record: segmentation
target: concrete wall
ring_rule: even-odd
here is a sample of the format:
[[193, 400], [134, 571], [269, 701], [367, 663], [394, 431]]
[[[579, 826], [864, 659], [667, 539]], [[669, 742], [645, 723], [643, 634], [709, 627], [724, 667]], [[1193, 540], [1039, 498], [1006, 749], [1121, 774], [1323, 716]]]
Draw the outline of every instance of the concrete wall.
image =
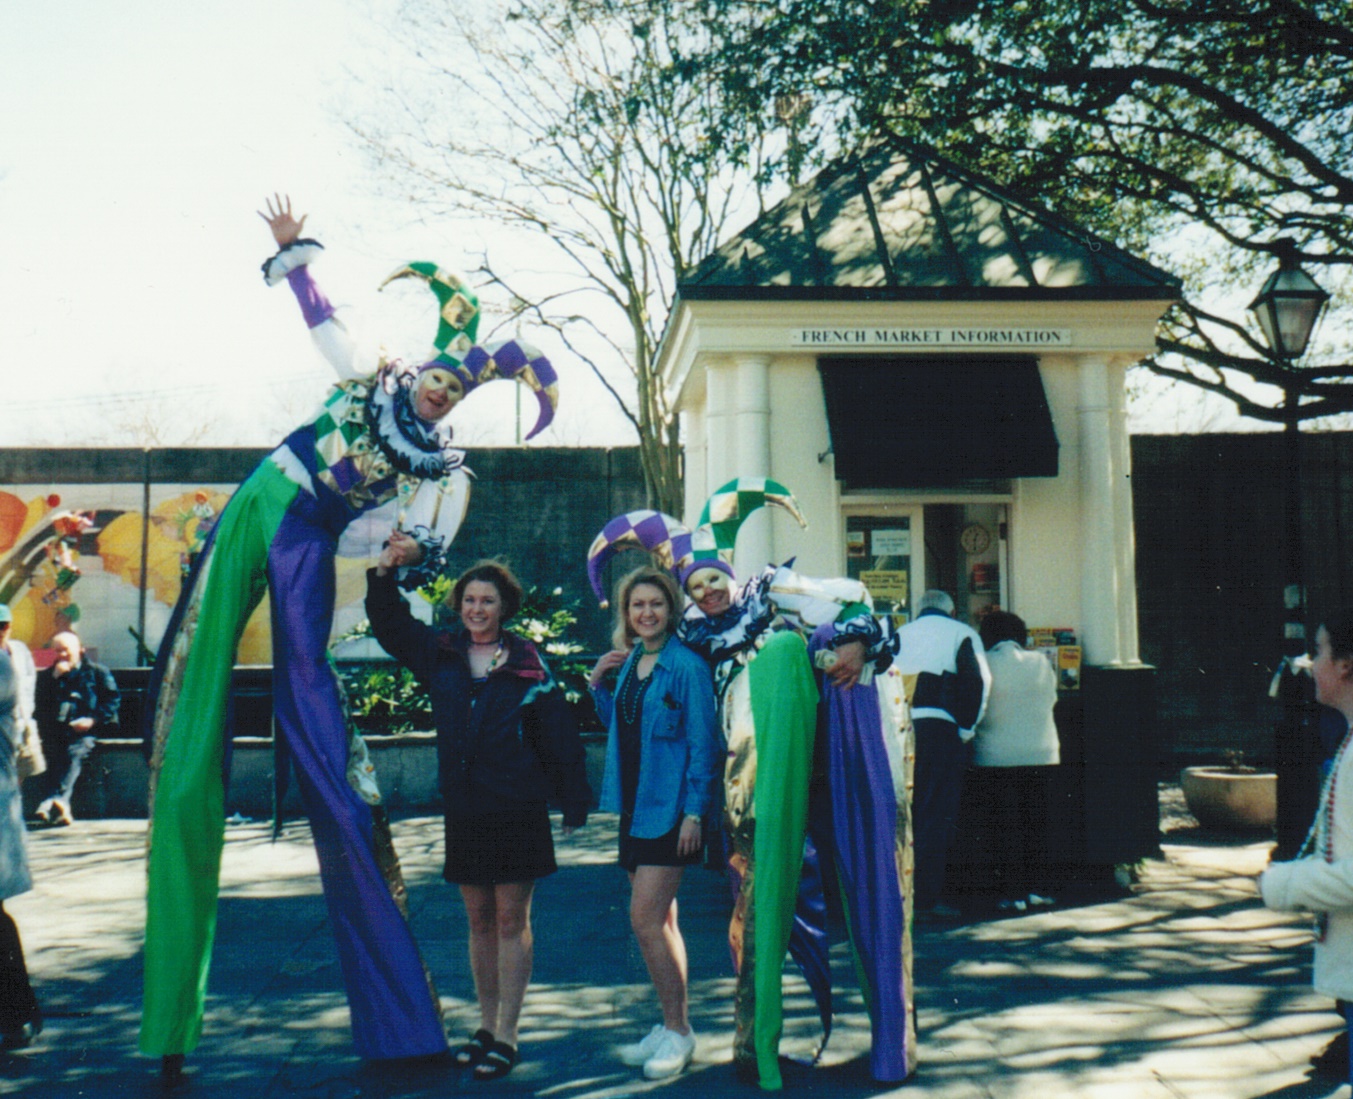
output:
[[[127, 668], [141, 663], [132, 630], [156, 649], [179, 591], [179, 558], [188, 547], [194, 520], [185, 516], [198, 489], [208, 493], [217, 511], [267, 452], [254, 449], [97, 450], [0, 449], [0, 598], [15, 610], [15, 636], [36, 649], [72, 623], [102, 662]], [[482, 557], [505, 556], [526, 584], [561, 589], [563, 602], [576, 601], [581, 635], [594, 650], [607, 646], [609, 616], [598, 609], [585, 578], [585, 554], [594, 536], [611, 517], [644, 504], [644, 486], [637, 448], [503, 448], [470, 450], [467, 463], [476, 475], [468, 513], [451, 551], [450, 568], [458, 571]], [[55, 591], [45, 551], [55, 543], [54, 519], [69, 508], [93, 513], [94, 526], [69, 547], [83, 575], [67, 591]], [[334, 634], [341, 634], [362, 619], [367, 556], [338, 559]], [[265, 605], [245, 632], [241, 663], [268, 663], [272, 659]], [[385, 531], [370, 532], [369, 556], [374, 558]], [[345, 648], [343, 657], [358, 660], [377, 653]]]

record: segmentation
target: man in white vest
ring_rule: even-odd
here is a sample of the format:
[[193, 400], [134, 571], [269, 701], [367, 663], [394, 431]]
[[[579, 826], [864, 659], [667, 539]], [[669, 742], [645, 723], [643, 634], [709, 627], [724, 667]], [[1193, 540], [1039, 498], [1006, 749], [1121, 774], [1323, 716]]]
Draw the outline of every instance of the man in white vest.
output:
[[898, 630], [899, 651], [896, 663], [901, 672], [918, 676], [911, 704], [916, 737], [913, 807], [915, 855], [914, 899], [916, 913], [941, 914], [946, 860], [957, 829], [958, 813], [973, 731], [984, 710], [991, 679], [983, 645], [976, 631], [953, 618], [954, 600], [944, 591], [928, 590], [919, 598], [917, 619]]

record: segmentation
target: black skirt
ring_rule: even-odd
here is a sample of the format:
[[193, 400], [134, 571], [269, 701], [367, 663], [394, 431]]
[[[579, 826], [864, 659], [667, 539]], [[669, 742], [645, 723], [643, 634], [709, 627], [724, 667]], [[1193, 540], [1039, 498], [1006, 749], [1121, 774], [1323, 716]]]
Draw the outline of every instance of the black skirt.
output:
[[658, 838], [638, 838], [630, 835], [629, 831], [632, 821], [626, 814], [621, 816], [619, 834], [619, 864], [625, 871], [634, 872], [639, 865], [658, 866], [682, 866], [691, 865], [699, 861], [701, 856], [700, 849], [688, 857], [678, 854], [677, 847], [682, 820], [678, 820], [677, 825], [668, 832]]
[[491, 885], [531, 881], [547, 876], [557, 870], [549, 813], [545, 802], [527, 804], [509, 810], [464, 817], [445, 816], [445, 863], [443, 878], [450, 883], [468, 885]]

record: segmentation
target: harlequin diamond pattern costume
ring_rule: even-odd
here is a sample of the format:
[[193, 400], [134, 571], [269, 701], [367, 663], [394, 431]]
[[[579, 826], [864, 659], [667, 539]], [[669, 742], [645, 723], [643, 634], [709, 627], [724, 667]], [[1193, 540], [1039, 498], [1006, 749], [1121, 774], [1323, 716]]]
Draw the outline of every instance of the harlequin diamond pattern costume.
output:
[[349, 1003], [355, 1047], [363, 1058], [385, 1059], [441, 1053], [446, 1047], [438, 1005], [397, 899], [399, 872], [382, 834], [378, 790], [360, 738], [350, 734], [337, 677], [326, 654], [335, 598], [334, 560], [343, 533], [358, 517], [413, 533], [424, 550], [420, 565], [400, 578], [414, 588], [439, 571], [468, 504], [469, 476], [446, 424], [420, 421], [413, 402], [421, 374], [436, 367], [456, 373], [466, 390], [493, 377], [520, 377], [539, 395], [538, 431], [550, 421], [555, 399], [556, 375], [542, 355], [516, 341], [490, 349], [475, 345], [479, 303], [458, 279], [429, 264], [410, 264], [393, 275], [423, 278], [442, 304], [434, 357], [417, 367], [384, 362], [374, 374], [358, 372], [351, 339], [311, 277], [308, 264], [322, 249], [316, 241], [298, 240], [263, 265], [268, 282], [288, 280], [316, 341], [341, 378], [315, 419], [294, 431], [234, 493], [195, 564], [162, 643], [151, 690], [153, 747], [144, 1006], [140, 1042], [142, 1052], [162, 1056], [190, 1053], [200, 1037], [207, 976], [213, 940], [224, 828], [224, 776], [229, 768], [225, 726], [234, 655], [245, 623], [266, 590], [271, 599], [279, 769], [293, 763], [311, 825]]
[[[727, 754], [724, 788], [729, 867], [736, 891], [729, 939], [736, 971], [734, 1060], [766, 1090], [782, 1086], [777, 1052], [782, 1028], [781, 970], [787, 948], [804, 972], [822, 1020], [824, 1047], [832, 1025], [822, 863], [835, 868], [872, 1029], [871, 1072], [881, 1082], [903, 1081], [914, 1069], [916, 1044], [911, 987], [911, 939], [907, 911], [911, 866], [908, 782], [910, 728], [903, 677], [891, 667], [892, 631], [873, 618], [868, 593], [857, 581], [806, 578], [786, 566], [769, 566], [732, 595], [730, 609], [712, 618], [692, 604], [681, 623], [681, 638], [712, 663]], [[722, 487], [707, 503], [695, 532], [662, 513], [641, 510], [611, 519], [589, 550], [589, 573], [598, 596], [604, 600], [602, 569], [612, 554], [626, 545], [642, 546], [684, 586], [699, 568], [716, 568], [733, 577], [729, 560], [740, 524], [753, 508], [773, 503], [804, 523], [792, 494], [774, 480], [741, 478]], [[870, 683], [843, 690], [813, 672], [813, 656], [852, 640], [862, 641], [876, 674]]]

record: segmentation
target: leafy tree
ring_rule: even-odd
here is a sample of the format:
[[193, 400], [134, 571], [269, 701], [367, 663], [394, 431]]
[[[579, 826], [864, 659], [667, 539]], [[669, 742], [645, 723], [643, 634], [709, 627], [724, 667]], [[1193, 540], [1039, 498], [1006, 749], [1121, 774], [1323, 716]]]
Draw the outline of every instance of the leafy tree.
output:
[[[679, 514], [683, 506], [679, 427], [672, 400], [653, 371], [655, 352], [674, 292], [674, 279], [715, 247], [730, 216], [755, 216], [758, 196], [746, 166], [760, 156], [761, 142], [731, 142], [721, 135], [718, 89], [665, 79], [678, 55], [667, 22], [653, 17], [631, 26], [597, 16], [579, 19], [551, 0], [503, 0], [476, 8], [449, 0], [407, 0], [398, 25], [408, 51], [378, 105], [351, 126], [391, 183], [416, 201], [426, 217], [475, 215], [519, 231], [522, 246], [484, 257], [479, 271], [509, 295], [511, 315], [552, 327], [613, 395], [637, 433], [650, 505]], [[629, 379], [612, 379], [611, 362], [624, 362]]]
[[1187, 299], [1164, 319], [1152, 370], [1225, 395], [1250, 417], [1285, 421], [1290, 411], [1267, 404], [1223, 369], [1296, 391], [1300, 420], [1353, 409], [1347, 330], [1332, 333], [1321, 351], [1330, 364], [1298, 372], [1278, 359], [1237, 317], [1244, 301], [1223, 300], [1219, 287], [1253, 293], [1289, 240], [1300, 262], [1338, 296], [1353, 298], [1353, 79], [1353, 27], [1343, 0], [761, 0], [571, 0], [579, 15], [650, 19], [654, 8], [690, 27], [691, 36], [672, 64], [672, 76], [701, 87], [716, 82], [732, 111], [725, 129], [767, 125], [773, 104], [795, 98], [810, 105], [796, 123], [783, 170], [796, 175], [794, 157], [820, 160], [864, 140], [897, 133], [927, 142], [951, 158], [1035, 197], [1078, 223], [1174, 270], [1185, 279]]

